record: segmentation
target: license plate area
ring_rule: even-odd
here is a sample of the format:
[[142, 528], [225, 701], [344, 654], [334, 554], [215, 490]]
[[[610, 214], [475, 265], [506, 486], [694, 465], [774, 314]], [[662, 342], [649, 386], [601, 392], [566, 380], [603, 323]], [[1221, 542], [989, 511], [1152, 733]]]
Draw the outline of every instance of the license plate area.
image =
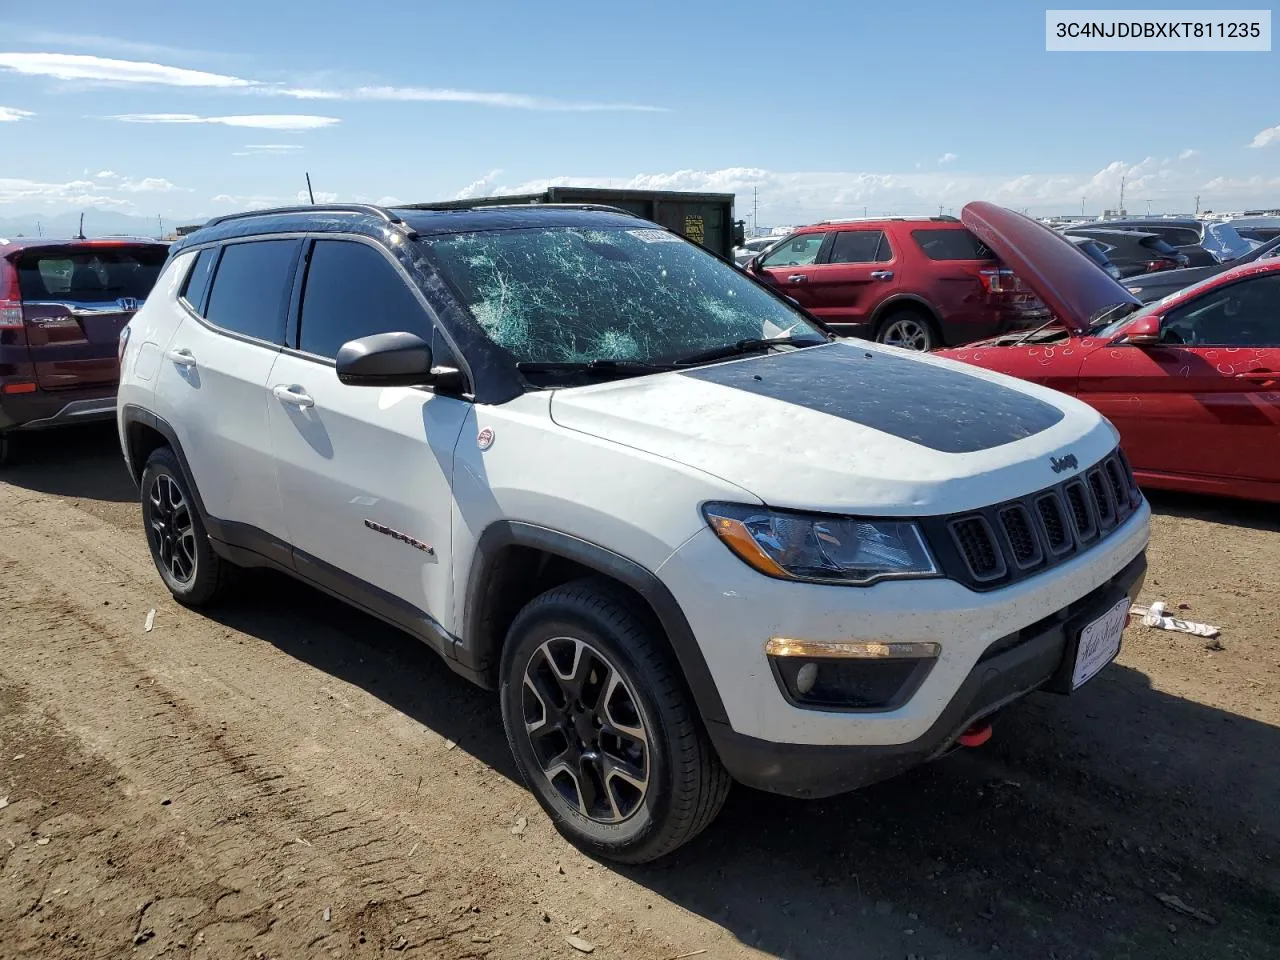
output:
[[1116, 657], [1120, 649], [1123, 631], [1127, 623], [1130, 600], [1127, 596], [1117, 602], [1101, 616], [1086, 624], [1080, 631], [1076, 639], [1070, 689], [1075, 690], [1091, 679]]

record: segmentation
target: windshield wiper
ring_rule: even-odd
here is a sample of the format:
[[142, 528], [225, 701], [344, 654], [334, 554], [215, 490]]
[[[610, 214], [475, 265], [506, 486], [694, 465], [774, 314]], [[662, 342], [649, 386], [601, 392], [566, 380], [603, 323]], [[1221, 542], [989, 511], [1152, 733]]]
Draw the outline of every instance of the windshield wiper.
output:
[[810, 336], [799, 337], [786, 336], [774, 338], [753, 338], [740, 340], [736, 342], [696, 353], [672, 361], [674, 365], [683, 366], [704, 363], [783, 345], [800, 346], [811, 346], [829, 342], [826, 338], [816, 339]]

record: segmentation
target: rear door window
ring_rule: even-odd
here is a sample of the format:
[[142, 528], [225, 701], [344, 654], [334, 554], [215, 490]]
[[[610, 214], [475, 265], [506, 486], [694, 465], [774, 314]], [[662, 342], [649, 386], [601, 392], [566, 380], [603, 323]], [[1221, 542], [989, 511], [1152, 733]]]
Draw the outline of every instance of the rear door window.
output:
[[289, 239], [228, 244], [224, 249], [213, 279], [205, 315], [210, 322], [228, 331], [252, 338], [278, 344], [282, 342], [286, 301], [292, 284], [294, 267], [300, 241]]
[[992, 251], [966, 229], [956, 229], [921, 229], [912, 231], [912, 237], [928, 258], [937, 261], [990, 260], [995, 259]]
[[405, 331], [431, 341], [431, 324], [422, 306], [404, 278], [378, 250], [360, 242], [320, 240], [315, 242], [309, 261], [301, 305], [299, 349], [317, 356], [332, 359], [345, 342], [374, 334]]
[[837, 233], [833, 242], [828, 262], [833, 264], [840, 263], [868, 263], [892, 260], [892, 254], [887, 237], [882, 230], [857, 230], [855, 231], [841, 231]]
[[100, 303], [126, 299], [143, 300], [148, 296], [167, 257], [167, 247], [157, 246], [90, 247], [28, 254], [19, 260], [19, 280], [23, 298], [30, 301], [52, 300], [73, 303]]

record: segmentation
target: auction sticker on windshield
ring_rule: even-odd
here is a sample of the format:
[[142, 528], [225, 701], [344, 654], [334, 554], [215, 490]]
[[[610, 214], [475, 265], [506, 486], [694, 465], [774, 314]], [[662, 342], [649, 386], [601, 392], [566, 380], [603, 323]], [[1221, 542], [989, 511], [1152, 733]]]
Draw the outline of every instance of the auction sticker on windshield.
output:
[[657, 229], [635, 229], [626, 231], [630, 235], [635, 237], [647, 243], [680, 243], [680, 237], [666, 231]]
[[1084, 627], [1079, 640], [1071, 687], [1076, 689], [1089, 680], [1114, 659], [1120, 649], [1122, 633], [1126, 625], [1130, 603], [1127, 597], [1114, 605], [1106, 614]]

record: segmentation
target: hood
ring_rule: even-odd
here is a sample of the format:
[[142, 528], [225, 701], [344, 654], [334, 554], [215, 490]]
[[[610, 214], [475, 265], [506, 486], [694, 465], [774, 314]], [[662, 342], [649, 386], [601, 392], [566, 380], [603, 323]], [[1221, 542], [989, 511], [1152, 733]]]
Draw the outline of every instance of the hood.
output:
[[550, 415], [558, 425], [680, 463], [735, 484], [771, 506], [888, 516], [937, 515], [984, 506], [1047, 487], [1059, 479], [1051, 470], [1050, 457], [1074, 454], [1082, 465], [1097, 461], [1114, 447], [1117, 435], [1093, 409], [1065, 395], [981, 369], [901, 350], [848, 341], [554, 392]]
[[961, 212], [961, 222], [1000, 258], [1052, 311], [1059, 320], [1075, 332], [1083, 333], [1105, 312], [1118, 305], [1139, 306], [1141, 302], [1070, 242], [1043, 224], [996, 204], [981, 201], [967, 204]]

